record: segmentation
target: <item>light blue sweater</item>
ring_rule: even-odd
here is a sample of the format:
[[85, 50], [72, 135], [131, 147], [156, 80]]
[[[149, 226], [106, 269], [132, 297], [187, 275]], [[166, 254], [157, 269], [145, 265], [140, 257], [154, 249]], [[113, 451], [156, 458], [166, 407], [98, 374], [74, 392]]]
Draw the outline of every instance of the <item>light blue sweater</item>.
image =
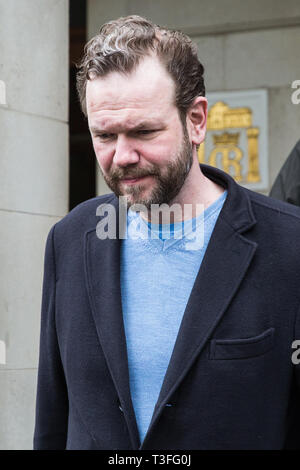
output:
[[[121, 256], [121, 288], [123, 315], [127, 346], [131, 395], [136, 416], [139, 433], [142, 442], [147, 431], [173, 349], [185, 308], [207, 247], [212, 232], [219, 214], [227, 195], [227, 190], [198, 217], [182, 223], [173, 224], [174, 234], [168, 237], [170, 225], [166, 226], [167, 231], [161, 230], [162, 225], [147, 224], [138, 213], [128, 210], [127, 225], [128, 238], [122, 241]], [[184, 226], [184, 236], [179, 238]]]

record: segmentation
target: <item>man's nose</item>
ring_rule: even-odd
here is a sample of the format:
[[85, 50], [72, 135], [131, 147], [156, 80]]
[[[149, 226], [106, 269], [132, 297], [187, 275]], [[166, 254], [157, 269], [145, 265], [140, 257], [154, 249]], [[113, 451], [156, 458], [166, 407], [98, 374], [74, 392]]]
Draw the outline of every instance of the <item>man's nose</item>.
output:
[[124, 135], [119, 135], [117, 138], [113, 160], [114, 164], [120, 166], [125, 166], [139, 162], [139, 154], [135, 147], [134, 143], [134, 139], [130, 139]]

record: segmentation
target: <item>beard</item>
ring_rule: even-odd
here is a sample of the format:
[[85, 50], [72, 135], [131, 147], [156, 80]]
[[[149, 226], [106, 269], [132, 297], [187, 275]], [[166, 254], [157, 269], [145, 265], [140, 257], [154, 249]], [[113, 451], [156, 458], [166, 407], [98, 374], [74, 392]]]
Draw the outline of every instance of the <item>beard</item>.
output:
[[[105, 174], [100, 167], [103, 176], [106, 183], [116, 196], [126, 196], [127, 202], [127, 209], [134, 204], [143, 204], [149, 211], [152, 204], [170, 204], [180, 191], [189, 173], [192, 166], [193, 160], [192, 146], [189, 139], [186, 127], [183, 125], [183, 136], [181, 145], [175, 157], [162, 169], [157, 165], [152, 164], [151, 166], [142, 169], [135, 165], [130, 165], [126, 167], [118, 167]], [[138, 178], [151, 175], [155, 180], [148, 196], [143, 198], [145, 187], [143, 182], [128, 186], [123, 190], [121, 180], [128, 178]]]

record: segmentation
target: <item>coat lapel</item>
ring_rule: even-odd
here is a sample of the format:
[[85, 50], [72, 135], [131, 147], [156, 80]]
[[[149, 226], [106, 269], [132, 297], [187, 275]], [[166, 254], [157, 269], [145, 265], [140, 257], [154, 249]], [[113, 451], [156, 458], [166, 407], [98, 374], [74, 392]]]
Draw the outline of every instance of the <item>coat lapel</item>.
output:
[[118, 199], [114, 198], [106, 204], [113, 204], [116, 210], [117, 222], [116, 226], [117, 238], [100, 240], [97, 236], [95, 228], [85, 234], [85, 259], [87, 286], [97, 332], [120, 402], [127, 424], [133, 448], [138, 448], [140, 441], [133, 407], [130, 392], [128, 364], [127, 352], [122, 310], [120, 282], [120, 240], [118, 235], [125, 227], [119, 227], [118, 206]]
[[225, 181], [228, 191], [227, 197], [216, 224], [188, 301], [174, 347], [148, 431], [142, 444], [141, 449], [145, 446], [164, 408], [191, 367], [195, 359], [203, 349], [217, 324], [225, 313], [226, 309], [237, 290], [246, 273], [255, 252], [257, 245], [240, 234], [253, 226], [255, 221], [247, 194], [229, 177], [225, 177], [225, 174], [201, 165], [203, 173], [208, 177], [223, 186]]

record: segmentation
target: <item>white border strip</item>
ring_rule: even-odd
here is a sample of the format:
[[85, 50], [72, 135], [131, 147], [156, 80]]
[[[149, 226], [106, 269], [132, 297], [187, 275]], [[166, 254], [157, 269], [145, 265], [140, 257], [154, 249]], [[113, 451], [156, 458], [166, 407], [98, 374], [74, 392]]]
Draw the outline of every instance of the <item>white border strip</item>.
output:
[[4, 341], [0, 340], [0, 364], [6, 364], [6, 345]]
[[4, 81], [0, 80], [0, 105], [7, 106], [6, 97], [6, 86]]

